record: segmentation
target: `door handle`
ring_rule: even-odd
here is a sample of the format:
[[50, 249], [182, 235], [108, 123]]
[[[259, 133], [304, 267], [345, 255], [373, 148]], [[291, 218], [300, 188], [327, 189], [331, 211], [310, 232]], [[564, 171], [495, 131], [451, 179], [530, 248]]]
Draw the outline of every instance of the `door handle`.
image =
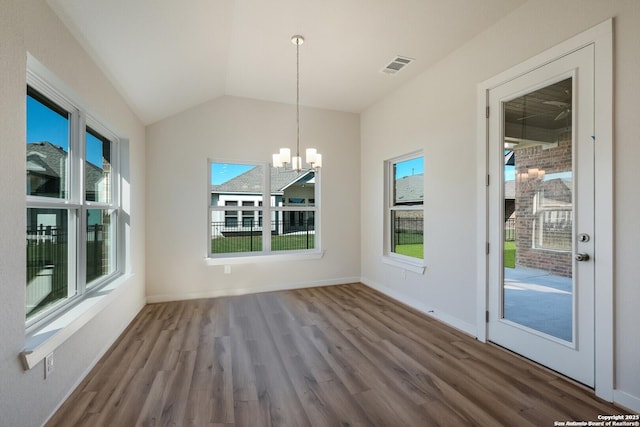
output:
[[577, 253], [575, 256], [575, 260], [580, 262], [589, 260], [590, 258], [588, 254], [584, 253]]

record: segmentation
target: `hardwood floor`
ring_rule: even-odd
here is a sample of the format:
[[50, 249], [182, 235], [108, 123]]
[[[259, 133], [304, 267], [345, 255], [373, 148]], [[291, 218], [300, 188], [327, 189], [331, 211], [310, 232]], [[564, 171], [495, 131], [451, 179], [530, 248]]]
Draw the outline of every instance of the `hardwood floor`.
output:
[[373, 425], [388, 426], [553, 426], [555, 421], [596, 421], [598, 414], [621, 414], [621, 409], [595, 398], [591, 392], [495, 346], [481, 343], [360, 284], [355, 284], [223, 298], [148, 304], [48, 423], [52, 426], [132, 426], [137, 425], [232, 426], [259, 426], [276, 425], [299, 426]]

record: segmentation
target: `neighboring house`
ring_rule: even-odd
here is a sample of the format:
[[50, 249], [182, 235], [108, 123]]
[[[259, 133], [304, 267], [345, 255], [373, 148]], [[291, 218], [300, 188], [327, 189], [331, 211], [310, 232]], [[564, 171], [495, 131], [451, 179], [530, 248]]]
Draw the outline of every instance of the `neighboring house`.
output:
[[66, 166], [67, 153], [62, 147], [54, 145], [48, 142], [39, 142], [27, 144], [27, 194], [48, 197], [60, 197], [61, 191], [65, 188]]
[[[27, 194], [36, 196], [51, 197], [58, 197], [63, 196], [66, 182], [67, 154], [63, 147], [45, 141], [27, 144]], [[100, 167], [86, 161], [85, 166], [86, 187], [85, 196], [87, 201], [97, 201], [101, 193], [107, 190], [109, 179], [110, 165], [106, 162]]]
[[[512, 219], [515, 211], [515, 180], [508, 180], [504, 182], [504, 219], [505, 223], [510, 219]], [[505, 166], [515, 166], [515, 153], [512, 149], [505, 154]]]
[[515, 211], [515, 180], [508, 180], [504, 182], [504, 218], [505, 222], [512, 218]]
[[412, 205], [422, 204], [424, 200], [424, 174], [419, 174], [409, 175], [396, 180], [395, 185], [395, 192], [396, 190], [395, 200], [397, 204]]
[[[513, 160], [516, 171], [516, 181], [511, 181], [514, 188], [515, 209], [514, 214], [516, 225], [516, 266], [544, 269], [554, 274], [568, 277], [572, 277], [572, 226], [573, 222], [572, 197], [573, 185], [571, 172], [572, 166], [571, 135], [565, 134], [556, 146], [547, 149], [540, 145], [514, 150]], [[505, 216], [507, 203], [507, 182], [505, 182]], [[536, 165], [535, 174], [531, 173], [530, 165]]]
[[[262, 214], [263, 180], [264, 175], [263, 166], [257, 166], [230, 180], [218, 185], [211, 185], [211, 206], [227, 206], [254, 207], [254, 210], [240, 210], [212, 211], [212, 237], [253, 233], [261, 231], [263, 222]], [[301, 206], [315, 206], [315, 173], [311, 171], [296, 171], [271, 168], [270, 202], [273, 207]], [[272, 233], [281, 234], [303, 231], [314, 231], [314, 211], [276, 211], [272, 214], [271, 223]]]

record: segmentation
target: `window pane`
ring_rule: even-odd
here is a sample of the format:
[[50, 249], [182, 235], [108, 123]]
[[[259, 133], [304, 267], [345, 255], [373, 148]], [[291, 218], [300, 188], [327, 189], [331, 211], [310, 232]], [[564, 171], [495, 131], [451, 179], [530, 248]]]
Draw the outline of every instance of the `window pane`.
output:
[[393, 205], [412, 205], [423, 204], [424, 196], [423, 188], [424, 184], [423, 157], [418, 157], [409, 160], [393, 163], [393, 177], [394, 181], [393, 188]]
[[87, 212], [87, 232], [86, 236], [87, 242], [86, 271], [86, 282], [89, 283], [101, 277], [109, 275], [115, 271], [116, 264], [115, 259], [115, 247], [116, 241], [115, 234], [117, 221], [115, 212], [111, 213], [107, 210], [95, 209], [89, 209]]
[[572, 239], [573, 233], [572, 229], [573, 221], [573, 211], [569, 209], [550, 209], [541, 211], [534, 220], [535, 247], [539, 248], [564, 251], [572, 251]]
[[87, 127], [86, 138], [85, 186], [85, 200], [106, 203], [111, 203], [111, 153], [112, 145], [110, 141], [91, 129]]
[[249, 196], [256, 201], [261, 201], [262, 197], [264, 180], [264, 170], [262, 166], [242, 164], [220, 163], [211, 163], [211, 183], [211, 206], [225, 206], [224, 202], [229, 194], [239, 194], [243, 195], [242, 200], [248, 200], [245, 196]]
[[[238, 211], [236, 210], [228, 210], [224, 212], [224, 227], [237, 227], [238, 217], [237, 219]], [[224, 202], [224, 206], [237, 206], [239, 202], [235, 201], [230, 201], [228, 200]]]
[[310, 206], [315, 206], [315, 171], [304, 171], [298, 172], [281, 168], [275, 168], [271, 167], [271, 205], [276, 207], [301, 205]]
[[[262, 252], [262, 254], [280, 251], [316, 249], [315, 240], [316, 172], [311, 170], [299, 172], [274, 168], [269, 166], [220, 163], [213, 162], [210, 166], [211, 181], [210, 188], [211, 254]], [[270, 229], [264, 229], [265, 222], [270, 223]], [[286, 207], [295, 208], [295, 211], [285, 211]], [[271, 184], [268, 189], [264, 186], [267, 181]]]
[[227, 216], [230, 211], [211, 211], [211, 254], [231, 253], [250, 252], [259, 252], [263, 250], [262, 243], [262, 227], [259, 223], [259, 218], [261, 218], [261, 211], [256, 210], [243, 212], [242, 223], [238, 223], [237, 211], [232, 211], [235, 216]]
[[395, 253], [420, 259], [424, 259], [423, 226], [423, 210], [393, 210], [391, 215], [392, 223], [392, 241], [391, 250]]
[[41, 209], [29, 208], [27, 212], [27, 257], [26, 310], [27, 318], [50, 306], [75, 294], [75, 289], [70, 285], [74, 282], [70, 277], [69, 272], [70, 268], [69, 261], [76, 256], [74, 248], [69, 239], [69, 215], [67, 210], [61, 209]]
[[315, 249], [315, 211], [277, 211], [273, 213], [272, 222], [272, 234], [271, 243], [272, 251], [300, 250]]
[[68, 161], [69, 143], [69, 113], [29, 87], [27, 93], [27, 136], [26, 169], [27, 195], [56, 198], [67, 198], [66, 188], [69, 180], [69, 165]]

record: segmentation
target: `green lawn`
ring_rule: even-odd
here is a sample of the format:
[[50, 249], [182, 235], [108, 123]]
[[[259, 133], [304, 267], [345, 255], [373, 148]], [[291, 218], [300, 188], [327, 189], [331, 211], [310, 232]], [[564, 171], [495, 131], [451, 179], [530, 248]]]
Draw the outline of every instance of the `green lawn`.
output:
[[[262, 251], [262, 236], [239, 236], [235, 237], [216, 238], [212, 239], [212, 253], [230, 253], [258, 251]], [[293, 235], [272, 236], [272, 250], [276, 251], [283, 250], [293, 250], [310, 249], [315, 247], [314, 238], [314, 234], [291, 234]], [[424, 258], [424, 244], [404, 244], [402, 245], [396, 245], [395, 252], [399, 254], [420, 259]], [[515, 268], [515, 242], [508, 241], [504, 243], [504, 266], [507, 268]]]
[[[254, 236], [238, 236], [214, 238], [211, 243], [211, 249], [212, 253], [228, 253], [251, 252], [258, 252], [262, 251], [262, 235]], [[291, 234], [287, 235], [271, 236], [272, 251], [289, 250], [298, 250], [311, 249], [315, 248], [315, 234]]]
[[509, 268], [515, 268], [515, 263], [516, 249], [515, 242], [511, 241], [504, 241], [504, 267]]
[[423, 244], [404, 244], [400, 245], [396, 245], [395, 250], [396, 253], [399, 254], [416, 258], [423, 259], [424, 257], [424, 253]]

